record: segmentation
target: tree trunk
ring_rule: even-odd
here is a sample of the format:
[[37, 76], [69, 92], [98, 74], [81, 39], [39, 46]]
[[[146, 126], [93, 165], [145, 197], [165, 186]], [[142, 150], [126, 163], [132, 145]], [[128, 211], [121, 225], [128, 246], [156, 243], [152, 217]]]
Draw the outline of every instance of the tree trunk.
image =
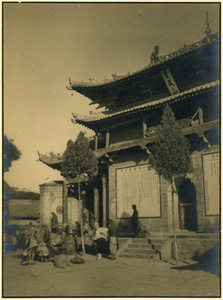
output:
[[64, 224], [68, 224], [68, 207], [67, 198], [68, 194], [67, 196], [68, 193], [67, 192], [68, 188], [67, 187], [65, 179], [63, 182], [63, 222]]
[[80, 202], [81, 200], [81, 225], [80, 223], [81, 227], [81, 235], [82, 249], [84, 255], [85, 253], [85, 247], [84, 242], [83, 227], [83, 203], [81, 199], [80, 188], [80, 182], [78, 178], [78, 198]]
[[174, 176], [172, 176], [172, 181], [171, 185], [172, 189], [172, 220], [173, 228], [174, 244], [175, 256], [176, 262], [176, 266], [178, 263], [178, 248], [176, 234], [175, 222], [175, 218], [174, 201], [174, 193], [176, 193], [175, 185], [174, 180]]

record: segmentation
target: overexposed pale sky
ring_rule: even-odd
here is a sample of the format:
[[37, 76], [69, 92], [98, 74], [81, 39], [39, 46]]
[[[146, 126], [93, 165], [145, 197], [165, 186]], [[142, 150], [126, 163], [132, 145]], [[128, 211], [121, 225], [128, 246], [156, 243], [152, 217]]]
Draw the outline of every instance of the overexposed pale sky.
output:
[[[46, 177], [52, 180], [61, 179], [59, 172], [52, 169], [37, 161], [38, 157], [37, 151], [43, 154], [51, 152], [64, 152], [68, 139], [75, 140], [80, 130], [87, 130], [84, 127], [71, 123], [72, 112], [87, 114], [98, 106], [89, 106], [90, 100], [79, 94], [66, 89], [69, 79], [79, 81], [88, 81], [90, 77], [97, 80], [112, 79], [111, 74], [124, 75], [138, 71], [150, 64], [150, 57], [155, 45], [159, 45], [161, 56], [182, 48], [186, 44], [195, 42], [205, 37], [205, 27], [206, 14], [208, 10], [212, 33], [219, 32], [219, 5], [214, 3], [154, 3], [70, 3], [22, 3], [3, 3], [3, 77], [4, 133], [15, 143], [22, 153], [20, 160], [13, 162], [11, 169], [5, 175], [5, 180], [13, 187], [30, 189], [35, 192], [39, 192], [39, 185], [45, 182]], [[93, 135], [93, 132], [87, 131], [88, 135]]]

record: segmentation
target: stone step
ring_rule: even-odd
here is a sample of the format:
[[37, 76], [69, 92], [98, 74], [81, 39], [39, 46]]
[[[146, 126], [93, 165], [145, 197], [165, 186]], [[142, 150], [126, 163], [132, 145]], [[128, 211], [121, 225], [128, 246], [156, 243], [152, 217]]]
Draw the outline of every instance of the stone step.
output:
[[125, 249], [124, 249], [123, 253], [127, 253], [138, 254], [156, 254], [156, 251], [153, 249], [143, 249], [127, 248]]
[[163, 238], [165, 239], [162, 238], [158, 239], [156, 238], [152, 239], [154, 238], [150, 239], [150, 237], [148, 240], [150, 244], [159, 244], [160, 245], [165, 244], [167, 239]]
[[148, 244], [148, 239], [146, 238], [133, 238], [132, 241], [132, 243], [136, 243], [139, 244], [137, 243], [144, 244]]
[[119, 238], [118, 241], [118, 245], [120, 249], [128, 240], [126, 237], [126, 239], [124, 238]]
[[163, 248], [164, 244], [162, 243], [163, 244], [154, 243], [156, 244], [152, 244], [152, 248], [157, 250], [161, 250]]
[[[177, 239], [178, 238], [184, 238], [209, 239], [213, 239], [218, 238], [220, 237], [220, 233], [198, 233], [190, 231], [184, 230], [180, 230], [176, 232]], [[166, 238], [173, 239], [173, 234], [171, 233], [150, 233], [146, 236], [150, 239], [162, 238]]]
[[148, 259], [152, 259], [154, 258], [156, 254], [152, 255], [144, 254], [137, 254], [127, 253], [124, 253], [120, 254], [120, 257], [133, 258], [146, 259], [150, 260]]
[[136, 243], [132, 243], [127, 246], [130, 248], [142, 248], [145, 249], [143, 248], [148, 249], [152, 249], [153, 245], [152, 244], [148, 244]]

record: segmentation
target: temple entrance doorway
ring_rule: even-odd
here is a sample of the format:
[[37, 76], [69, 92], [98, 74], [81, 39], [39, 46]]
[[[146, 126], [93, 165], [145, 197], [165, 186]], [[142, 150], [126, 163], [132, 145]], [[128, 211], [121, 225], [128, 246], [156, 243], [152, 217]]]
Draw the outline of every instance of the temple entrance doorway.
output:
[[178, 191], [179, 203], [179, 215], [180, 229], [184, 230], [195, 231], [197, 230], [197, 215], [196, 194], [196, 190], [194, 185], [191, 181], [190, 179], [185, 179], [181, 184]]

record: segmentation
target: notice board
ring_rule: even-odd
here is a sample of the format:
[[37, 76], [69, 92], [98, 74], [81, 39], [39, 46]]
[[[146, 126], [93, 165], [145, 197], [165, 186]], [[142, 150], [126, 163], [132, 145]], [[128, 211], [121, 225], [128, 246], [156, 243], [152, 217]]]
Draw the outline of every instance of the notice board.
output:
[[134, 203], [137, 207], [139, 217], [161, 217], [160, 198], [160, 178], [158, 174], [148, 164], [146, 165], [137, 166], [122, 168], [116, 170], [117, 213], [117, 218], [129, 217], [133, 214], [132, 206]]
[[220, 184], [219, 163], [219, 152], [214, 153], [206, 154], [202, 155], [203, 167], [203, 178], [204, 186], [205, 206], [205, 212], [206, 216], [219, 215], [220, 193]]

